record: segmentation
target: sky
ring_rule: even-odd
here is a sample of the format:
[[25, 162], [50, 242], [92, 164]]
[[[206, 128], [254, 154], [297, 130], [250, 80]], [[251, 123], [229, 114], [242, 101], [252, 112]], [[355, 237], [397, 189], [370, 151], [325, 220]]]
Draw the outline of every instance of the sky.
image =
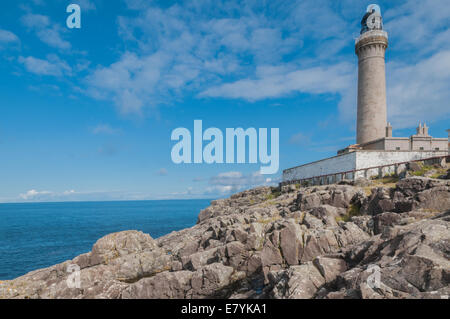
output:
[[[359, 33], [361, 19], [370, 0], [243, 1], [193, 0], [189, 1], [99, 0], [18, 0], [1, 2], [0, 23], [0, 202], [217, 198], [258, 185], [272, 185], [278, 182], [283, 169], [335, 155], [337, 150], [355, 142], [357, 58], [354, 52], [354, 41]], [[404, 0], [400, 1], [378, 1], [390, 42], [386, 58], [388, 118], [394, 129], [394, 136], [410, 136], [420, 121], [428, 123], [432, 136], [446, 138], [450, 115], [450, 7], [447, 0]], [[280, 128], [280, 169], [275, 175], [259, 174], [260, 164], [174, 164], [171, 159], [171, 132], [180, 126], [193, 130], [194, 120], [203, 120], [203, 128]], [[66, 8], [71, 2], [81, 6], [81, 29], [68, 29]]]

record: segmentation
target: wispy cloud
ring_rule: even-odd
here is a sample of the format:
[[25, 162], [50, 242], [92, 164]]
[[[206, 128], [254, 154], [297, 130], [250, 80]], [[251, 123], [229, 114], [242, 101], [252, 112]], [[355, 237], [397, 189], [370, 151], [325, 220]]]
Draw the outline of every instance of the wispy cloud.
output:
[[[141, 8], [136, 17], [119, 17], [120, 34], [124, 41], [136, 44], [139, 49], [134, 52], [124, 52], [118, 61], [108, 66], [99, 67], [87, 78], [88, 88], [87, 92], [95, 98], [113, 100], [122, 113], [139, 113], [145, 108], [169, 103], [193, 92], [205, 96], [240, 98], [252, 100], [280, 96], [295, 91], [325, 92], [329, 89], [335, 92], [333, 85], [340, 85], [346, 81], [329, 81], [329, 86], [317, 84], [318, 76], [331, 76], [328, 72], [338, 72], [338, 69], [346, 69], [343, 65], [334, 66], [328, 71], [328, 67], [308, 68], [287, 64], [282, 61], [285, 56], [296, 52], [302, 45], [302, 41], [298, 34], [298, 21], [292, 17], [290, 20], [269, 18], [264, 15], [260, 3], [250, 3], [236, 16], [237, 3], [231, 2], [226, 4], [205, 2], [176, 4], [165, 9], [150, 6], [142, 8], [142, 1], [128, 1], [130, 8]], [[248, 88], [245, 93], [240, 87]], [[289, 11], [280, 13], [289, 15]]]
[[21, 17], [22, 22], [30, 31], [34, 31], [39, 39], [43, 42], [51, 47], [63, 50], [67, 50], [71, 48], [71, 43], [63, 39], [62, 34], [65, 31], [59, 24], [53, 23], [49, 17], [44, 15], [28, 13]]
[[[358, 31], [357, 23], [349, 23], [348, 15], [360, 19], [361, 10], [355, 11], [353, 2], [349, 1], [339, 7], [328, 1], [303, 1], [280, 6], [275, 3], [247, 2], [238, 10], [240, 15], [234, 15], [239, 5], [235, 2], [220, 3], [214, 8], [207, 2], [181, 3], [164, 8], [159, 8], [139, 0], [127, 0], [129, 9], [140, 9], [135, 17], [119, 17], [119, 33], [124, 41], [135, 43], [139, 49], [134, 52], [124, 52], [118, 61], [108, 66], [99, 67], [87, 78], [88, 94], [96, 98], [112, 100], [121, 112], [141, 114], [143, 109], [171, 103], [193, 93], [199, 98], [223, 98], [256, 101], [284, 97], [296, 93], [336, 95], [339, 99], [340, 119], [346, 122], [354, 121], [356, 110], [356, 84], [357, 74], [356, 57], [342, 55], [341, 50], [352, 43], [351, 39]], [[408, 64], [388, 60], [388, 101], [393, 124], [402, 127], [415, 124], [418, 117], [433, 121], [438, 114], [447, 113], [448, 107], [442, 103], [447, 97], [438, 82], [446, 77], [444, 68], [433, 74], [420, 66], [441, 60], [445, 64], [446, 55], [439, 51], [448, 46], [450, 35], [446, 2], [437, 0], [437, 5], [429, 6], [417, 0], [407, 0], [404, 4], [385, 12], [386, 27], [392, 35], [393, 48], [400, 53], [412, 46], [419, 52], [419, 57], [432, 49], [434, 57], [428, 62], [424, 59]], [[424, 101], [437, 101], [434, 112], [423, 114]], [[412, 91], [422, 93], [422, 99], [408, 98], [398, 92]], [[400, 119], [395, 116], [408, 104], [408, 116]], [[424, 41], [428, 43], [433, 39], [441, 39], [431, 47], [423, 45]], [[434, 83], [425, 86], [426, 90], [416, 90], [421, 84]], [[305, 41], [309, 41], [315, 45], [304, 46]], [[273, 15], [263, 14], [270, 9]], [[410, 81], [415, 71], [414, 81]]]
[[70, 2], [76, 4], [80, 5], [81, 10], [83, 11], [87, 11], [96, 10], [97, 8], [97, 7], [94, 1], [90, 0], [74, 0]]
[[6, 30], [0, 29], [0, 50], [5, 47], [12, 44], [15, 45], [21, 42], [20, 41], [20, 40], [17, 35], [16, 35], [10, 31]]
[[92, 129], [92, 133], [96, 135], [102, 134], [109, 135], [113, 135], [118, 134], [122, 131], [119, 129], [111, 127], [109, 124], [99, 124]]
[[33, 189], [19, 195], [19, 198], [26, 201], [31, 200], [39, 200], [44, 198], [48, 198], [52, 196], [53, 196], [54, 193], [50, 191], [38, 191]]
[[295, 134], [290, 137], [289, 142], [290, 144], [301, 145], [309, 145], [311, 142], [311, 137], [301, 132]]
[[60, 192], [52, 191], [41, 191], [34, 189], [32, 189], [13, 198], [0, 198], [0, 202], [57, 202], [80, 201], [94, 201], [117, 200], [141, 200], [158, 199], [158, 197], [153, 194], [140, 193], [136, 192], [116, 191], [77, 191], [72, 189]]
[[391, 76], [388, 79], [388, 114], [394, 128], [403, 128], [413, 126], [419, 121], [434, 121], [440, 119], [450, 118], [450, 92], [449, 88], [450, 78], [450, 50], [437, 53], [428, 58], [421, 61], [414, 65], [406, 65], [402, 63], [394, 62], [390, 63]]
[[216, 176], [211, 177], [209, 180], [209, 186], [205, 190], [205, 194], [228, 194], [236, 192], [242, 190], [258, 186], [276, 185], [277, 179], [279, 177], [269, 177], [262, 175], [258, 172], [247, 174], [241, 172], [235, 171], [231, 171], [229, 172], [221, 173]]
[[[94, 98], [113, 102], [121, 113], [145, 114], [145, 110], [152, 112], [155, 107], [181, 101], [187, 96], [194, 96], [200, 99], [239, 99], [251, 102], [279, 98], [296, 94], [329, 94], [339, 99], [339, 119], [345, 122], [354, 122], [356, 111], [356, 97], [357, 73], [356, 58], [352, 52], [352, 39], [358, 32], [358, 23], [364, 8], [359, 2], [352, 0], [337, 2], [321, 0], [309, 0], [287, 3], [259, 1], [240, 2], [182, 1], [162, 7], [151, 1], [125, 0], [128, 10], [117, 19], [119, 37], [128, 49], [123, 51], [115, 62], [93, 67], [88, 62], [74, 66], [74, 70], [84, 70], [90, 74], [84, 78], [83, 92]], [[447, 68], [434, 68], [439, 65], [446, 66], [450, 49], [449, 8], [445, 0], [434, 0], [432, 5], [418, 0], [406, 0], [383, 13], [386, 28], [390, 35], [390, 50], [395, 50], [397, 58], [388, 60], [387, 68], [388, 84], [387, 92], [390, 121], [399, 128], [415, 125], [418, 119], [433, 121], [448, 114], [448, 96], [444, 86], [448, 81]], [[21, 18], [21, 23], [48, 45], [65, 52], [72, 47], [64, 37], [66, 31], [47, 16], [29, 12]], [[20, 62], [26, 64], [31, 72], [50, 75], [68, 74], [68, 67], [48, 60], [39, 67], [33, 60], [26, 61], [21, 57]], [[13, 34], [0, 31], [0, 40], [17, 41]], [[95, 9], [94, 1], [78, 1], [84, 8]], [[401, 112], [408, 107], [408, 115]]]
[[40, 75], [44, 75], [60, 77], [64, 75], [71, 75], [72, 71], [71, 67], [64, 61], [55, 55], [48, 55], [47, 60], [36, 58], [31, 56], [25, 57], [20, 56], [18, 59], [19, 63], [23, 64], [25, 66], [26, 70], [32, 73]]

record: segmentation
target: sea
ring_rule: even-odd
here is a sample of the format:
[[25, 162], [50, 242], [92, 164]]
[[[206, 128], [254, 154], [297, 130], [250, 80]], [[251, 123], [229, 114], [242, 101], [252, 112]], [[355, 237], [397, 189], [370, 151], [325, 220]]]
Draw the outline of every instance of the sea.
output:
[[194, 226], [199, 212], [210, 204], [211, 200], [204, 199], [200, 200], [166, 200], [144, 201], [78, 202], [44, 203], [26, 203], [0, 204], [0, 280], [9, 280], [25, 274], [33, 270], [51, 266], [72, 259], [76, 256], [90, 251], [94, 243], [102, 237], [110, 233], [127, 230], [138, 230], [149, 234], [153, 238], [158, 238], [171, 232]]

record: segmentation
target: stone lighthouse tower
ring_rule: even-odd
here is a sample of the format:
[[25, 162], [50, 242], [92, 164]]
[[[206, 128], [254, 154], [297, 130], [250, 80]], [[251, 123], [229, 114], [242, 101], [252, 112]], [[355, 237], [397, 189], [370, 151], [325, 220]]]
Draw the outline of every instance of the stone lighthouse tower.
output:
[[358, 57], [358, 90], [357, 113], [357, 144], [363, 144], [386, 136], [387, 117], [386, 96], [385, 63], [385, 54], [388, 44], [388, 38], [387, 34], [383, 29], [382, 19], [379, 6], [373, 4], [368, 6], [367, 11], [363, 18], [361, 23], [362, 27], [360, 37], [356, 40], [355, 51]]

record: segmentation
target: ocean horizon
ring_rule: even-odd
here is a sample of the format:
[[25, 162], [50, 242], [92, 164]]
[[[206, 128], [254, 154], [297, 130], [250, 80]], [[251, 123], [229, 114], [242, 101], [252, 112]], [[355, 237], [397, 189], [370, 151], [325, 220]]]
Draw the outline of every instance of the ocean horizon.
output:
[[51, 266], [74, 258], [79, 255], [90, 251], [96, 241], [107, 234], [127, 230], [137, 230], [149, 234], [153, 238], [161, 237], [171, 232], [194, 226], [200, 211], [210, 205], [211, 199], [177, 199], [175, 200], [102, 201], [49, 202], [29, 203], [0, 203], [0, 280], [9, 280], [23, 275], [31, 271]]

